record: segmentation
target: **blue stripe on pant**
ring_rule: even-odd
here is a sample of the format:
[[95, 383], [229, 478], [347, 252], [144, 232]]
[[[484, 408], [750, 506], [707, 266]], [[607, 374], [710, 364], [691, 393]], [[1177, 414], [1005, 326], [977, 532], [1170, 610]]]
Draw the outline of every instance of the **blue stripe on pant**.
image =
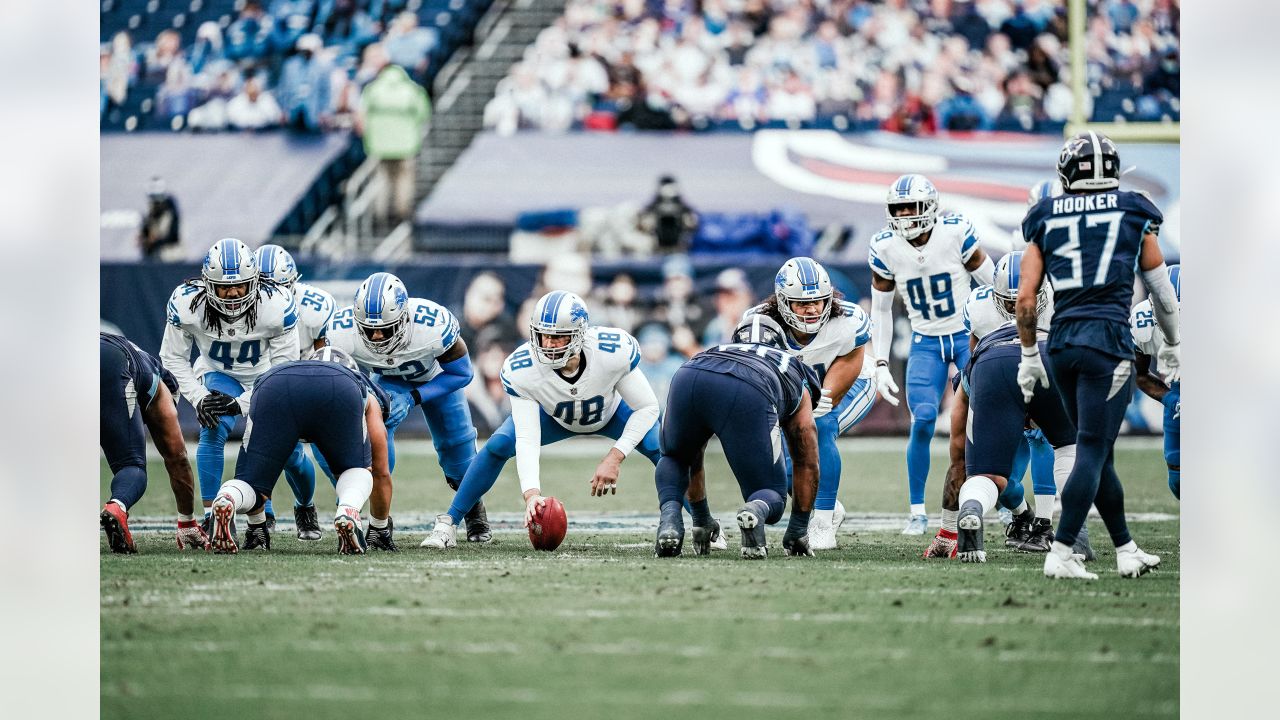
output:
[[[467, 470], [457, 491], [448, 512], [455, 524], [460, 523], [467, 511], [491, 489], [506, 462], [515, 455], [515, 433], [513, 419], [509, 416], [485, 444]], [[625, 402], [621, 402], [612, 418], [603, 428], [591, 433], [575, 433], [566, 429], [544, 411], [540, 411], [541, 445], [545, 446], [571, 437], [604, 436], [615, 440], [620, 437], [633, 411]], [[661, 457], [659, 446], [659, 423], [655, 422], [635, 449], [656, 465]]]
[[[458, 481], [463, 477], [476, 455], [476, 434], [463, 387], [452, 392], [420, 406], [431, 434], [439, 465], [447, 480]], [[414, 383], [390, 377], [379, 377], [376, 382], [389, 394], [407, 395], [427, 383]], [[387, 440], [390, 469], [394, 471], [395, 461], [394, 434], [400, 423], [387, 426]]]
[[969, 360], [969, 332], [962, 331], [952, 335], [934, 336], [914, 334], [906, 370], [906, 387], [907, 403], [912, 415], [912, 422], [906, 460], [911, 504], [922, 504], [925, 500], [925, 489], [930, 467], [930, 444], [933, 437], [940, 404], [948, 378], [948, 364], [962, 370]]

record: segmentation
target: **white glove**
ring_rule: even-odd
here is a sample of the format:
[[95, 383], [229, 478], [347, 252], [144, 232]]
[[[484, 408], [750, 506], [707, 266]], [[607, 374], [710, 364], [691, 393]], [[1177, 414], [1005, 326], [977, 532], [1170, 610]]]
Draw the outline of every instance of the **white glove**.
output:
[[897, 407], [901, 401], [893, 394], [898, 392], [899, 388], [894, 381], [887, 365], [877, 365], [875, 372], [875, 383], [877, 392], [888, 402], [893, 406]]
[[1047, 388], [1050, 384], [1047, 372], [1043, 364], [1039, 351], [1038, 346], [1028, 347], [1022, 346], [1022, 354], [1017, 373], [1017, 382], [1021, 389], [1025, 402], [1031, 401], [1039, 384]]
[[831, 397], [831, 391], [824, 387], [821, 391], [821, 398], [817, 404], [813, 411], [813, 417], [818, 418], [824, 416], [830, 412], [833, 408]]
[[1157, 359], [1157, 371], [1171, 384], [1179, 381], [1180, 375], [1180, 343], [1171, 344], [1165, 343], [1158, 352]]

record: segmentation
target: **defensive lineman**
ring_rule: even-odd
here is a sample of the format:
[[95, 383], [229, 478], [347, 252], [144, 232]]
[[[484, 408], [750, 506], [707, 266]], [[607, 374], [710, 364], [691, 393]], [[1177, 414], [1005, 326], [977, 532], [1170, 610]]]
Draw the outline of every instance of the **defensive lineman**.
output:
[[922, 535], [928, 524], [924, 498], [929, 466], [929, 448], [951, 363], [959, 370], [967, 363], [970, 348], [957, 303], [967, 295], [973, 280], [986, 285], [992, 281], [993, 265], [981, 247], [972, 223], [957, 213], [938, 218], [938, 194], [932, 183], [922, 175], [911, 174], [900, 177], [890, 188], [887, 199], [888, 226], [871, 239], [869, 257], [872, 274], [872, 326], [877, 391], [896, 407], [898, 386], [893, 380], [888, 363], [893, 334], [892, 302], [896, 287], [907, 308], [913, 335], [906, 371], [907, 403], [913, 417], [906, 461], [910, 495], [910, 517], [902, 534]]
[[[298, 358], [297, 311], [290, 291], [270, 283], [261, 283], [256, 255], [241, 241], [227, 237], [216, 242], [206, 254], [199, 278], [185, 281], [173, 291], [166, 310], [167, 321], [160, 356], [164, 367], [175, 376], [182, 396], [195, 407], [202, 427], [197, 452], [197, 472], [205, 511], [205, 531], [211, 532], [210, 506], [222, 481], [225, 442], [237, 415], [249, 413], [253, 382], [272, 366]], [[194, 345], [200, 352], [193, 365], [189, 359]], [[270, 505], [265, 508], [269, 519], [273, 517]], [[290, 463], [298, 462], [300, 458], [290, 457]]]
[[[1156, 330], [1156, 321], [1150, 298], [1135, 306], [1131, 315], [1131, 331], [1137, 351], [1137, 386], [1150, 397], [1163, 405], [1164, 456], [1168, 467], [1168, 481], [1170, 489], [1176, 498], [1180, 498], [1180, 379], [1168, 382], [1154, 371], [1154, 359], [1159, 357], [1164, 341], [1164, 335]], [[1181, 270], [1180, 265], [1168, 266], [1169, 278], [1177, 298], [1180, 312], [1180, 290]]]
[[1051, 551], [1046, 555], [1044, 574], [1050, 578], [1097, 579], [1071, 550], [1091, 504], [1097, 507], [1117, 549], [1117, 568], [1121, 576], [1136, 577], [1159, 565], [1160, 557], [1143, 552], [1131, 539], [1124, 515], [1123, 489], [1114, 467], [1114, 443], [1133, 389], [1132, 340], [1129, 329], [1129, 304], [1137, 268], [1152, 298], [1152, 309], [1165, 341], [1157, 356], [1159, 372], [1176, 382], [1180, 365], [1177, 297], [1169, 279], [1157, 239], [1162, 215], [1144, 194], [1119, 190], [1120, 159], [1111, 140], [1092, 131], [1075, 135], [1064, 144], [1058, 160], [1058, 172], [1066, 194], [1036, 203], [1023, 221], [1023, 233], [1030, 243], [1023, 257], [1016, 316], [1023, 350], [1017, 378], [1025, 397], [1031, 398], [1037, 385], [1049, 386], [1050, 378], [1036, 345], [1036, 295], [1046, 274], [1054, 289], [1055, 315], [1046, 351], [1053, 382], [1078, 430], [1076, 461], [1062, 492], [1062, 514]]
[[537, 302], [529, 326], [529, 341], [515, 350], [502, 365], [501, 379], [511, 399], [511, 415], [494, 433], [469, 468], [447, 514], [437, 516], [433, 531], [422, 545], [439, 549], [456, 548], [456, 527], [466, 511], [492, 487], [505, 463], [514, 455], [526, 510], [526, 527], [544, 501], [540, 493], [539, 447], [571, 437], [600, 434], [616, 441], [599, 464], [590, 483], [593, 497], [616, 492], [620, 463], [636, 449], [656, 465], [660, 457], [658, 431], [659, 404], [650, 384], [637, 366], [641, 357], [637, 341], [619, 328], [590, 326], [586, 304], [574, 293], [553, 290]]

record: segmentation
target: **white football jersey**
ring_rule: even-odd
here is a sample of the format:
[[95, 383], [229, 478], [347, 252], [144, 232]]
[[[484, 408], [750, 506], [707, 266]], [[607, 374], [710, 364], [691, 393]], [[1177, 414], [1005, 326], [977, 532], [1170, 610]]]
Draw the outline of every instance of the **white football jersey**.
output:
[[964, 266], [979, 248], [979, 242], [971, 221], [958, 214], [949, 214], [938, 219], [931, 231], [930, 240], [919, 248], [913, 246], [888, 226], [870, 240], [869, 263], [873, 272], [882, 278], [894, 281], [907, 309], [913, 333], [931, 336], [950, 335], [964, 330], [960, 304], [968, 295], [972, 284], [971, 276]]
[[[820, 380], [825, 378], [826, 371], [838, 357], [845, 355], [870, 341], [871, 322], [869, 317], [861, 307], [851, 302], [839, 301], [845, 315], [827, 320], [807, 345], [798, 344], [792, 335], [793, 329], [785, 325], [787, 332], [788, 350], [791, 355], [798, 357], [816, 371]], [[865, 357], [859, 378], [874, 376], [874, 363]], [[762, 312], [765, 305], [761, 304], [750, 309], [744, 314], [744, 318]]]
[[185, 366], [193, 343], [198, 349], [199, 355], [190, 369], [198, 379], [211, 370], [228, 375], [249, 390], [255, 380], [273, 365], [298, 358], [296, 325], [298, 321], [297, 309], [291, 293], [285, 288], [260, 286], [254, 328], [247, 328], [247, 313], [231, 322], [223, 322], [219, 333], [215, 333], [206, 328], [203, 321], [204, 304], [193, 311], [190, 306], [192, 298], [204, 285], [183, 283], [176, 288], [169, 299], [166, 313], [167, 321], [162, 350], [165, 366], [179, 378], [183, 393], [189, 400], [200, 392], [182, 381], [192, 375]]
[[[1006, 317], [998, 310], [992, 285], [982, 285], [972, 290], [965, 303], [962, 314], [965, 329], [976, 339], [980, 340], [991, 332], [1006, 324], [1015, 322]], [[1049, 330], [1053, 314], [1052, 293], [1051, 287], [1048, 291], [1050, 300], [1045, 309], [1038, 317], [1038, 327], [1045, 331]], [[1048, 282], [1044, 287], [1049, 288]]]
[[298, 310], [299, 320], [297, 324], [299, 339], [300, 356], [306, 356], [311, 350], [316, 340], [324, 337], [336, 308], [336, 302], [331, 294], [317, 287], [301, 282], [295, 282], [293, 292]]
[[1156, 373], [1156, 359], [1165, 342], [1164, 333], [1159, 327], [1151, 306], [1151, 301], [1147, 299], [1135, 305], [1131, 312], [1130, 322], [1132, 339], [1138, 350], [1152, 358], [1150, 372]]
[[617, 386], [639, 363], [640, 355], [637, 340], [619, 328], [596, 326], [586, 329], [582, 350], [586, 366], [576, 381], [571, 383], [533, 356], [529, 343], [524, 343], [505, 360], [501, 373], [502, 384], [510, 395], [536, 401], [544, 412], [555, 419], [562, 427], [574, 433], [589, 434], [597, 432], [611, 420], [621, 401]]
[[459, 327], [457, 320], [446, 308], [431, 301], [418, 298], [409, 298], [405, 310], [409, 314], [408, 339], [399, 350], [389, 355], [375, 353], [365, 344], [355, 323], [353, 306], [348, 306], [335, 313], [326, 333], [327, 343], [349, 353], [364, 370], [373, 372], [381, 376], [417, 383], [425, 383], [442, 371], [436, 359], [447, 351], [458, 339]]

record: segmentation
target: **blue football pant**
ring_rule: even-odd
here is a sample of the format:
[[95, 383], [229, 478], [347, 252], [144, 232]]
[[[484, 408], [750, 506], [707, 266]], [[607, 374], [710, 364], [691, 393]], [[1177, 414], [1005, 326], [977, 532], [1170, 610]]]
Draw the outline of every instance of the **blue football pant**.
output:
[[909, 486], [909, 502], [914, 505], [925, 503], [925, 489], [930, 467], [930, 444], [933, 437], [940, 404], [948, 379], [948, 365], [963, 369], [969, 360], [969, 332], [963, 331], [952, 335], [934, 336], [914, 334], [906, 370], [906, 388], [907, 404], [912, 416], [912, 421], [906, 461]]
[[[460, 481], [476, 456], [476, 433], [463, 387], [420, 406], [431, 434], [439, 465], [447, 480], [453, 485]], [[414, 383], [388, 377], [379, 377], [377, 383], [389, 394], [407, 395], [426, 383]], [[400, 423], [386, 426], [390, 470], [394, 471], [395, 461], [394, 434]]]
[[1163, 427], [1164, 431], [1164, 456], [1168, 467], [1170, 491], [1180, 500], [1180, 383], [1174, 383], [1163, 399], [1164, 409]]
[[1026, 441], [1019, 446], [1009, 481], [1021, 480], [1030, 465], [1034, 495], [1056, 495], [1057, 491], [1053, 473], [1054, 454], [1052, 446], [1048, 443], [1040, 429], [1027, 429], [1024, 433]]
[[[842, 461], [837, 443], [838, 437], [862, 420], [874, 404], [876, 395], [873, 378], [859, 378], [850, 388], [840, 403], [826, 415], [815, 420], [817, 432], [820, 469], [819, 485], [814, 506], [815, 510], [834, 510], [841, 481]], [[784, 436], [783, 441], [788, 490], [790, 490], [793, 477], [792, 459]]]

